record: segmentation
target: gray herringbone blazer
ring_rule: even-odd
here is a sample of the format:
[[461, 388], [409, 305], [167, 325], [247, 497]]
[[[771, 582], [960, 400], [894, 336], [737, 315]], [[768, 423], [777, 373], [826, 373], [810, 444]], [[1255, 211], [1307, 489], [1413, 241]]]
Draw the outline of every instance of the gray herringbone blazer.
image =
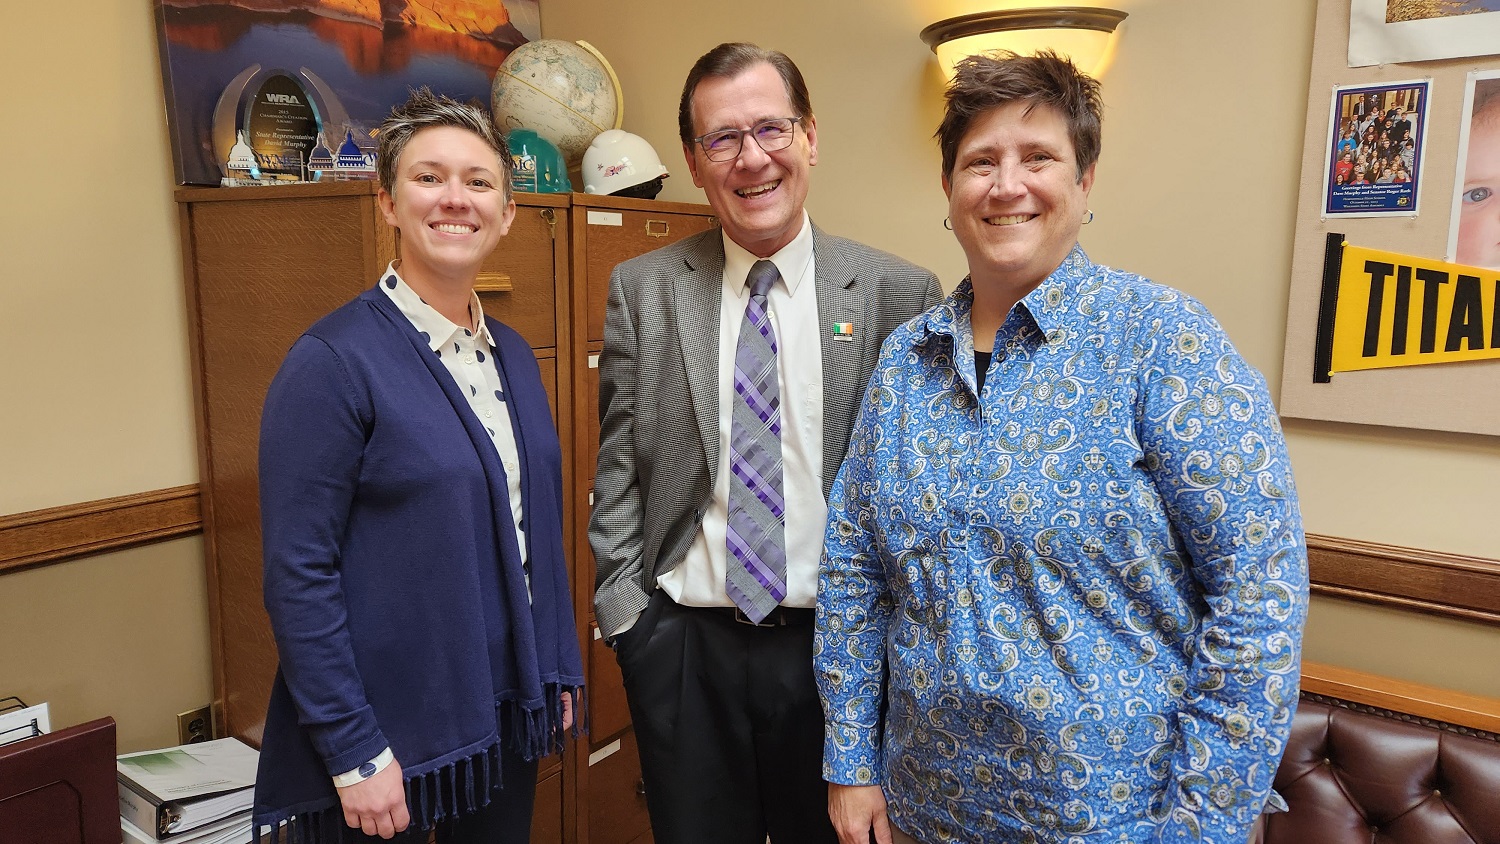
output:
[[[694, 538], [711, 496], [719, 460], [718, 399], [719, 322], [724, 256], [721, 231], [715, 228], [618, 265], [611, 276], [600, 377], [601, 438], [589, 535], [597, 567], [595, 613], [604, 635], [611, 636], [643, 611], [658, 576], [680, 564]], [[822, 339], [824, 395], [823, 472], [825, 498], [847, 449], [850, 433], [883, 340], [898, 326], [938, 302], [942, 295], [934, 275], [897, 257], [825, 233], [813, 226], [819, 325], [853, 323], [853, 341]]]

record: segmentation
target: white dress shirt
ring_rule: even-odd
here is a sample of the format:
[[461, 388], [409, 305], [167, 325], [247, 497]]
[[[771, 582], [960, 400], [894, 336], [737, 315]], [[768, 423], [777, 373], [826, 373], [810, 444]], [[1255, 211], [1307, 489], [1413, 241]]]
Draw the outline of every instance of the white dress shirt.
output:
[[[812, 228], [804, 211], [802, 229], [795, 239], [770, 257], [782, 277], [766, 295], [778, 346], [778, 379], [781, 400], [783, 473], [788, 593], [781, 605], [806, 608], [815, 606], [818, 565], [822, 547], [827, 505], [822, 493], [823, 381]], [[740, 329], [749, 296], [746, 277], [758, 258], [724, 236], [725, 261], [719, 332], [718, 402], [719, 458], [712, 498], [694, 541], [681, 564], [657, 578], [657, 584], [677, 603], [690, 606], [734, 606], [725, 589], [728, 560], [726, 539], [734, 365]]]

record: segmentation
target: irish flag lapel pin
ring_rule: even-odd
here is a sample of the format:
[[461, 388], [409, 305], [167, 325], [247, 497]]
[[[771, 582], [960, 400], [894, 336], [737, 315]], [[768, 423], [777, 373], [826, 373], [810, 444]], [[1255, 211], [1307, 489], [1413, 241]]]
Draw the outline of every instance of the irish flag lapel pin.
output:
[[852, 341], [854, 338], [854, 324], [849, 322], [832, 323], [832, 335], [835, 339], [845, 341]]

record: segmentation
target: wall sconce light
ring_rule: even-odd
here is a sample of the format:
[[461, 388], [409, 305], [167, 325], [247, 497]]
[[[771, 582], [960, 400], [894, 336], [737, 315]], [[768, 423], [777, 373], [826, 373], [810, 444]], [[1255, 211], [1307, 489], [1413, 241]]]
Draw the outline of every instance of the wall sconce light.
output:
[[1111, 57], [1112, 35], [1127, 13], [1113, 9], [1084, 7], [1039, 7], [982, 12], [938, 21], [921, 30], [920, 37], [937, 55], [946, 79], [951, 80], [955, 63], [968, 56], [998, 50], [1010, 50], [1025, 56], [1045, 48], [1070, 57], [1081, 70], [1097, 79], [1105, 70]]

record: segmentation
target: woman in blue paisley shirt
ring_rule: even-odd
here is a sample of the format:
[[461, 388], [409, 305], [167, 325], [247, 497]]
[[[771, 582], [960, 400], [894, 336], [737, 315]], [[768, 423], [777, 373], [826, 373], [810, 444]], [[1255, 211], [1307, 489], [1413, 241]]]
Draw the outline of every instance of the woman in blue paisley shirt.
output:
[[1197, 300], [1133, 274], [1093, 263], [1077, 244], [1100, 149], [1099, 85], [1063, 58], [1042, 55], [969, 58], [959, 65], [939, 131], [950, 226], [967, 256], [969, 275], [943, 303], [897, 330], [886, 342], [832, 495], [818, 600], [816, 667], [826, 711], [825, 777], [830, 783], [830, 811], [843, 844], [903, 842], [1244, 842], [1267, 802], [1295, 708], [1307, 590], [1305, 541], [1282, 431], [1263, 377], [1234, 350], [1222, 328]]

